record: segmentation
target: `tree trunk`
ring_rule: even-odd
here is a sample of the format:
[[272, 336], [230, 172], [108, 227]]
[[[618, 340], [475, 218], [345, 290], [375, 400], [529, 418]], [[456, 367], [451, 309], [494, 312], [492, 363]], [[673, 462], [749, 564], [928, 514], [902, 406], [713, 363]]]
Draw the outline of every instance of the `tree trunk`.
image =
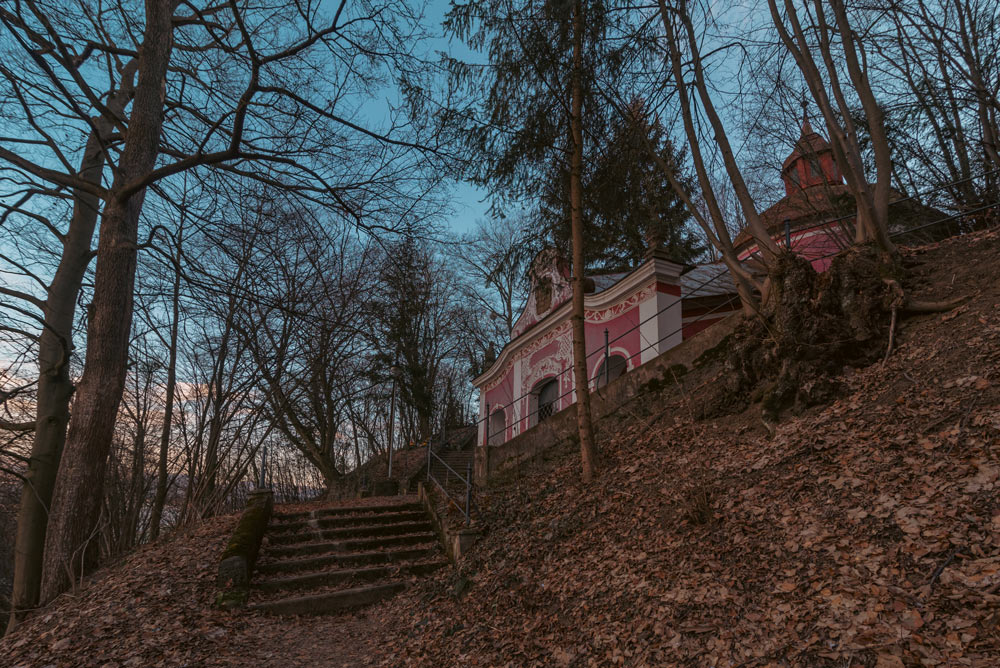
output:
[[[74, 388], [69, 373], [69, 358], [73, 348], [72, 335], [76, 301], [91, 257], [91, 244], [100, 206], [98, 197], [77, 190], [74, 194], [74, 207], [57, 271], [48, 289], [44, 315], [45, 323], [39, 338], [39, 374], [36, 404], [36, 427], [30, 458], [22, 489], [15, 540], [13, 586], [10, 615], [7, 632], [12, 632], [24, 615], [20, 613], [38, 605], [48, 513], [69, 421], [69, 406]], [[95, 184], [100, 183], [106, 159], [102, 143], [112, 127], [105, 119], [97, 119], [98, 130], [90, 134], [81, 164], [79, 177]]]
[[107, 459], [125, 379], [133, 305], [137, 247], [137, 228], [146, 189], [129, 192], [129, 182], [150, 172], [155, 164], [164, 114], [163, 99], [166, 73], [172, 47], [172, 3], [147, 0], [145, 25], [132, 111], [121, 159], [101, 220], [92, 312], [88, 325], [87, 354], [55, 487], [45, 545], [40, 603], [47, 603], [71, 586], [74, 578], [83, 571], [83, 553], [97, 526]]
[[175, 273], [172, 289], [172, 317], [169, 342], [169, 354], [165, 392], [165, 403], [157, 470], [156, 489], [150, 517], [150, 540], [156, 540], [159, 535], [163, 509], [166, 500], [168, 477], [167, 468], [173, 409], [175, 397], [177, 350], [179, 327], [179, 296], [181, 280], [180, 262], [183, 230], [183, 225], [178, 232], [177, 246], [173, 264]]
[[956, 2], [955, 6], [961, 44], [957, 45], [967, 68], [969, 83], [974, 91], [977, 102], [977, 115], [982, 135], [982, 146], [986, 156], [996, 167], [1000, 167], [1000, 144], [998, 140], [995, 116], [990, 113], [991, 108], [996, 107], [995, 87], [992, 92], [987, 86], [982, 75], [983, 60], [978, 45], [978, 36], [981, 29], [976, 23], [975, 10], [966, 3]]
[[360, 469], [361, 461], [359, 443], [358, 439], [356, 422], [352, 419], [352, 430], [355, 460], [355, 466], [354, 470], [355, 476], [355, 483], [359, 492], [361, 491]]
[[[871, 88], [866, 69], [860, 61], [856, 45], [854, 32], [849, 23], [843, 0], [830, 0], [841, 36], [842, 48], [845, 54], [849, 76], [862, 104], [868, 123], [870, 140], [875, 159], [876, 173], [876, 181], [871, 197], [871, 226], [869, 232], [872, 240], [886, 253], [895, 253], [895, 247], [888, 235], [888, 209], [892, 170], [891, 154], [884, 122], [884, 114]], [[821, 6], [817, 2], [817, 10]]]
[[670, 19], [665, 0], [659, 0], [659, 7], [667, 41], [671, 72], [677, 89], [685, 133], [701, 191], [712, 222], [711, 226], [692, 200], [684, 185], [676, 177], [676, 166], [667, 165], [655, 151], [650, 152], [666, 174], [674, 190], [685, 203], [689, 211], [702, 228], [710, 242], [720, 253], [731, 275], [746, 316], [752, 316], [759, 313], [760, 309], [754, 290], [757, 286], [739, 261], [701, 152], [686, 81], [684, 77], [679, 40]]
[[213, 416], [209, 424], [209, 432], [205, 450], [205, 461], [203, 473], [203, 478], [199, 483], [197, 504], [200, 518], [205, 518], [213, 516], [217, 502], [216, 493], [219, 464], [218, 453], [222, 427], [221, 423], [222, 417], [219, 411], [223, 410], [220, 402], [216, 402]]
[[[148, 412], [139, 404], [136, 411], [136, 427], [133, 440], [131, 478], [129, 488], [129, 504], [124, 523], [122, 539], [120, 543], [120, 550], [125, 551], [132, 549], [141, 539], [139, 528], [143, 503], [146, 489], [144, 476], [145, 470], [145, 444], [147, 432], [147, 426], [146, 421]], [[144, 396], [139, 402], [147, 401]], [[147, 383], [146, 390], [150, 388]]]
[[198, 479], [198, 463], [200, 459], [200, 446], [196, 445], [188, 458], [187, 482], [178, 523], [182, 525], [189, 521], [191, 517], [195, 514], [193, 509], [196, 489], [195, 481]]
[[747, 223], [747, 229], [756, 241], [765, 265], [772, 267], [779, 250], [760, 218], [758, 211], [740, 170], [723, 124], [716, 110], [706, 83], [698, 42], [690, 17], [686, 11], [686, 5], [682, 4], [681, 20], [687, 34], [695, 80], [695, 87], [713, 131], [715, 142], [719, 148], [727, 175], [739, 202]]
[[[783, 4], [791, 29], [790, 34], [779, 13], [776, 0], [768, 0], [769, 11], [782, 43], [793, 57], [824, 119], [835, 160], [843, 173], [849, 189], [856, 202], [856, 225], [855, 244], [875, 241], [885, 253], [891, 254], [896, 251], [888, 235], [888, 196], [891, 177], [891, 163], [881, 112], [858, 58], [849, 24], [842, 3], [833, 2], [834, 9], [851, 80], [862, 102], [871, 127], [878, 171], [874, 191], [868, 182], [861, 155], [856, 127], [851, 117], [852, 111], [839, 80], [837, 64], [831, 49], [831, 31], [825, 20], [825, 3], [814, 0], [818, 47], [826, 69], [826, 79], [820, 72], [792, 0], [784, 0]], [[835, 111], [827, 90], [828, 85], [840, 113]]]
[[582, 477], [584, 482], [591, 482], [598, 470], [598, 452], [594, 439], [591, 414], [586, 352], [584, 309], [584, 275], [582, 201], [582, 189], [581, 180], [583, 147], [582, 128], [582, 101], [583, 95], [581, 78], [583, 19], [581, 15], [581, 1], [577, 0], [574, 5], [573, 16], [573, 69], [572, 73], [571, 130], [570, 210], [572, 243], [572, 336], [574, 375], [577, 404], [577, 422], [581, 451]]

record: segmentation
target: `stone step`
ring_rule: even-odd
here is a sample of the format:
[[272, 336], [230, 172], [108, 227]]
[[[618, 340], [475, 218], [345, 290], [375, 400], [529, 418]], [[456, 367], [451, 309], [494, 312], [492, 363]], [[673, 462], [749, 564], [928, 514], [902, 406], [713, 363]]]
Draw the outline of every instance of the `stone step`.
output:
[[281, 523], [272, 523], [268, 528], [268, 533], [274, 535], [283, 533], [313, 529], [329, 529], [356, 526], [375, 525], [420, 521], [427, 518], [426, 512], [422, 510], [416, 511], [395, 512], [375, 515], [330, 517], [292, 521]]
[[364, 567], [365, 568], [330, 570], [265, 580], [254, 583], [253, 587], [263, 592], [274, 592], [292, 589], [315, 588], [342, 584], [354, 581], [373, 581], [399, 577], [426, 575], [448, 564], [447, 560], [439, 559], [434, 561]]
[[339, 554], [335, 553], [312, 557], [293, 559], [285, 559], [257, 564], [256, 572], [263, 574], [269, 574], [292, 573], [302, 571], [315, 570], [328, 567], [337, 568], [415, 561], [430, 558], [440, 553], [438, 546], [432, 545], [424, 547], [407, 548], [395, 550], [362, 552], [351, 554]]
[[269, 559], [279, 559], [291, 557], [331, 553], [343, 553], [387, 548], [401, 546], [409, 546], [437, 542], [437, 535], [430, 531], [422, 531], [408, 534], [336, 541], [319, 541], [311, 543], [302, 543], [286, 545], [272, 545], [265, 548], [265, 556]]
[[431, 476], [440, 483], [460, 485], [464, 487], [465, 472], [463, 471], [460, 478], [442, 467], [432, 469]]
[[380, 537], [407, 534], [431, 530], [431, 525], [425, 514], [421, 521], [404, 522], [382, 525], [369, 525], [328, 529], [315, 529], [295, 533], [277, 534], [267, 533], [266, 537], [269, 545], [285, 545], [323, 540], [333, 540], [347, 538]]
[[336, 507], [322, 508], [311, 511], [302, 511], [287, 513], [275, 512], [272, 517], [278, 522], [348, 515], [376, 514], [390, 512], [418, 511], [422, 509], [421, 503], [414, 501], [407, 501], [399, 503], [375, 505], [363, 505]]
[[453, 452], [443, 456], [444, 462], [434, 458], [429, 472], [438, 483], [448, 485], [465, 485], [460, 480], [466, 478], [474, 461], [472, 453], [460, 452]]
[[331, 613], [360, 607], [372, 604], [389, 597], [405, 589], [408, 584], [404, 581], [389, 582], [326, 593], [268, 600], [248, 604], [247, 609], [279, 615], [299, 615]]

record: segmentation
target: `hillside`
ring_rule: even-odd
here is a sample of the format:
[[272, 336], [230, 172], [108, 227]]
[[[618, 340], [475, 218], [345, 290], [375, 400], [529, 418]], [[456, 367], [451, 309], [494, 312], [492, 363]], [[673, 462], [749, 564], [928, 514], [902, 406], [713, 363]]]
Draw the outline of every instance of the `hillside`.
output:
[[352, 615], [313, 619], [277, 619], [211, 610], [213, 567], [234, 518], [215, 519], [162, 544], [146, 546], [119, 566], [101, 572], [74, 597], [65, 596], [0, 644], [0, 655], [15, 666], [139, 665], [260, 666], [384, 665], [471, 666], [869, 666], [1000, 666], [1000, 284], [1000, 238], [995, 232], [960, 238], [906, 252], [912, 267], [908, 288], [927, 300], [970, 294], [968, 303], [948, 313], [903, 320], [895, 351], [885, 364], [842, 373], [844, 391], [837, 401], [765, 426], [757, 406], [737, 415], [698, 422], [692, 417], [722, 370], [709, 364], [685, 376], [682, 384], [638, 399], [598, 425], [604, 458], [598, 482], [586, 488], [579, 481], [578, 453], [568, 449], [509, 474], [480, 498], [488, 533], [463, 564], [460, 575], [447, 571], [380, 605]]

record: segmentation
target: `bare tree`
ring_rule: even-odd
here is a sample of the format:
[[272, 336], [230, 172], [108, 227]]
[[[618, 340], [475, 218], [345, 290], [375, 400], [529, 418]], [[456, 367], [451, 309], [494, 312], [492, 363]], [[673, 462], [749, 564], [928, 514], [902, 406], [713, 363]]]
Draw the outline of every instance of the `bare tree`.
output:
[[174, 406], [176, 395], [178, 343], [180, 331], [180, 303], [182, 274], [181, 265], [184, 234], [183, 220], [176, 230], [169, 259], [171, 269], [170, 316], [167, 336], [163, 339], [158, 328], [152, 328], [168, 351], [166, 367], [167, 376], [164, 388], [164, 406], [158, 454], [155, 493], [150, 513], [150, 540], [156, 540], [161, 529], [163, 510], [167, 498], [169, 469], [168, 468], [174, 413]]
[[[368, 129], [336, 108], [381, 83], [388, 72], [414, 84], [426, 62], [414, 56], [414, 14], [398, 3], [354, 9], [341, 2], [327, 18], [319, 8], [303, 4], [182, 6], [177, 3], [148, 3], [144, 8], [122, 3], [112, 12], [93, 12], [74, 1], [47, 3], [30, 0], [3, 11], [6, 52], [23, 54], [24, 71], [4, 73], [25, 133], [0, 151], [5, 170], [26, 187], [22, 198], [6, 209], [30, 218], [34, 201], [79, 192], [93, 199], [88, 210], [100, 210], [101, 226], [84, 373], [76, 388], [73, 413], [51, 509], [46, 540], [44, 601], [63, 589], [97, 517], [105, 456], [124, 379], [139, 224], [148, 189], [187, 170], [209, 168], [265, 180], [336, 210], [359, 225], [380, 224], [395, 206], [378, 195], [389, 190], [400, 204], [410, 195], [423, 196], [429, 179], [397, 180], [400, 169], [421, 167], [406, 155], [434, 156], [436, 148], [399, 114], [394, 114], [383, 129]], [[93, 178], [69, 165], [74, 135], [92, 133]], [[56, 137], [35, 121], [45, 105], [63, 117], [64, 136]], [[124, 91], [121, 109], [108, 104], [108, 80], [112, 91]], [[24, 570], [29, 600], [36, 576]], [[105, 184], [102, 173], [104, 164], [113, 167], [113, 179]], [[400, 90], [416, 93], [420, 86], [404, 85]], [[107, 137], [100, 130], [101, 122], [111, 127]], [[39, 466], [56, 466], [53, 456]]]
[[974, 208], [995, 198], [1000, 182], [995, 170], [999, 169], [997, 144], [1000, 133], [998, 119], [1000, 87], [986, 83], [998, 81], [1000, 37], [996, 28], [1000, 15], [996, 4], [977, 0], [949, 0], [937, 3], [915, 1], [899, 3], [897, 11], [886, 14], [885, 21], [890, 26], [882, 31], [876, 44], [885, 54], [883, 66], [888, 76], [898, 79], [901, 85], [894, 92], [909, 103], [905, 108], [915, 110], [914, 121], [906, 126], [904, 139], [895, 147], [897, 151], [916, 158], [923, 173], [918, 178], [925, 185], [945, 187], [961, 208]]
[[258, 243], [253, 258], [256, 271], [252, 299], [245, 303], [234, 325], [252, 357], [255, 374], [260, 378], [266, 413], [279, 434], [316, 468], [328, 490], [343, 475], [338, 449], [351, 388], [348, 379], [357, 372], [355, 363], [363, 344], [361, 333], [372, 283], [368, 252], [343, 231], [338, 234], [324, 228], [324, 223], [302, 211], [275, 211], [253, 222]]
[[[888, 209], [893, 166], [882, 108], [877, 100], [870, 81], [865, 48], [851, 25], [844, 0], [813, 1], [811, 15], [805, 10], [812, 23], [803, 26], [793, 0], [784, 0], [784, 16], [780, 13], [776, 0], [767, 0], [771, 15], [783, 44], [795, 60], [808, 88], [824, 119], [836, 160], [842, 171], [856, 203], [855, 243], [875, 242], [884, 253], [892, 253], [896, 250], [889, 236]], [[857, 126], [853, 118], [848, 93], [856, 96], [863, 108], [875, 161], [875, 184], [870, 184], [864, 165]], [[841, 57], [846, 66], [849, 88], [842, 85]], [[817, 50], [824, 65], [824, 71], [820, 71], [815, 55]], [[808, 37], [811, 33], [817, 36], [814, 43]], [[833, 24], [829, 22], [828, 12], [832, 14]], [[839, 54], [834, 46], [839, 43]]]
[[491, 347], [496, 351], [508, 340], [515, 321], [523, 308], [527, 295], [526, 273], [532, 254], [532, 244], [527, 231], [528, 224], [524, 215], [518, 214], [477, 221], [473, 231], [463, 236], [446, 249], [447, 255], [456, 262], [462, 282], [463, 295], [469, 317], [464, 338], [473, 365], [478, 365]]
[[423, 441], [434, 435], [436, 418], [443, 399], [442, 373], [449, 361], [456, 359], [461, 349], [458, 342], [462, 309], [460, 303], [456, 277], [432, 244], [410, 237], [388, 246], [378, 259], [380, 279], [378, 292], [371, 300], [374, 327], [370, 330], [369, 346], [375, 354], [376, 373], [387, 380], [391, 366], [396, 365], [402, 371], [398, 384], [400, 421], [404, 440]]
[[582, 167], [583, 161], [583, 64], [584, 6], [580, 0], [575, 0], [572, 11], [572, 58], [570, 92], [570, 168], [569, 201], [572, 248], [572, 310], [571, 315], [574, 377], [577, 408], [577, 425], [581, 450], [582, 478], [586, 484], [592, 481], [598, 469], [598, 454], [593, 431], [586, 349], [584, 316], [585, 272], [583, 229]]
[[[756, 294], [763, 291], [763, 285], [739, 262], [708, 164], [702, 150], [703, 141], [698, 131], [694, 95], [700, 101], [703, 112], [708, 118], [714, 139], [723, 157], [725, 171], [738, 199], [750, 232], [761, 249], [766, 263], [773, 262], [777, 248], [764, 226], [735, 159], [723, 122], [717, 111], [709, 89], [701, 47], [690, 4], [685, 0], [668, 5], [666, 0], [659, 0], [659, 10], [664, 32], [664, 45], [668, 60], [670, 76], [675, 90], [691, 160], [697, 177], [701, 199], [708, 213], [707, 218], [679, 177], [680, 165], [667, 164], [660, 155], [655, 156], [678, 195], [682, 199], [712, 245], [717, 249], [730, 272], [746, 314], [758, 313], [760, 308]], [[692, 74], [689, 78], [684, 69], [685, 56], [689, 61]]]
[[[53, 235], [61, 251], [57, 267], [50, 283], [28, 271], [24, 265], [11, 257], [2, 259], [23, 271], [44, 290], [44, 299], [22, 292], [0, 287], [0, 293], [38, 309], [42, 315], [37, 340], [38, 382], [34, 420], [22, 424], [19, 429], [34, 432], [31, 456], [24, 480], [18, 515], [10, 629], [18, 624], [18, 610], [32, 608], [37, 603], [41, 579], [42, 559], [49, 509], [69, 418], [69, 406], [74, 387], [69, 371], [78, 294], [93, 256], [91, 244], [100, 209], [100, 200], [97, 194], [107, 160], [106, 149], [114, 143], [115, 119], [120, 117], [134, 94], [135, 60], [121, 70], [120, 84], [107, 92], [106, 113], [92, 120], [81, 160], [74, 177], [88, 187], [60, 188], [63, 184], [31, 179], [31, 169], [22, 169], [22, 159], [9, 149], [0, 148], [0, 158], [13, 166], [21, 196], [13, 203], [3, 207], [2, 219], [21, 213], [38, 222]], [[48, 194], [53, 187], [67, 191], [72, 208], [65, 231], [50, 218], [24, 208], [31, 199]], [[22, 92], [25, 87], [12, 70], [0, 66], [0, 71], [26, 112], [30, 106]], [[23, 22], [6, 10], [0, 9], [0, 19], [11, 32]], [[38, 48], [55, 46], [37, 33], [29, 33]]]

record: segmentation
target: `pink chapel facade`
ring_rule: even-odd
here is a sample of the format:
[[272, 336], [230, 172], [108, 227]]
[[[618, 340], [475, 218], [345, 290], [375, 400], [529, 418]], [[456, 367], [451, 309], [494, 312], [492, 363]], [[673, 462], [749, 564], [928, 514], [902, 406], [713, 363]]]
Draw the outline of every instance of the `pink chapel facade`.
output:
[[[726, 267], [718, 262], [691, 267], [678, 264], [655, 250], [633, 272], [590, 277], [585, 302], [585, 328], [588, 376], [593, 390], [663, 353], [741, 308]], [[525, 310], [512, 328], [510, 341], [490, 367], [472, 381], [480, 392], [478, 444], [500, 445], [575, 402], [570, 321], [570, 272], [568, 263], [550, 250], [536, 257], [531, 270], [532, 284]], [[851, 243], [855, 206], [828, 142], [805, 122], [795, 147], [782, 166], [781, 175], [786, 195], [760, 215], [774, 242], [809, 260], [817, 271], [826, 271], [836, 253]], [[759, 251], [753, 237], [745, 230], [733, 241], [740, 260], [751, 264]], [[609, 343], [605, 354], [605, 331]]]
[[[575, 402], [570, 314], [572, 290], [568, 263], [551, 251], [543, 252], [533, 262], [531, 291], [524, 311], [512, 328], [511, 339], [491, 366], [472, 381], [480, 392], [479, 443], [500, 444]], [[601, 386], [682, 342], [681, 275], [686, 267], [654, 253], [643, 264], [630, 273], [595, 276], [588, 280], [589, 291], [585, 296], [585, 332], [588, 375], [592, 388]], [[607, 364], [605, 360], [605, 331], [608, 339]]]

